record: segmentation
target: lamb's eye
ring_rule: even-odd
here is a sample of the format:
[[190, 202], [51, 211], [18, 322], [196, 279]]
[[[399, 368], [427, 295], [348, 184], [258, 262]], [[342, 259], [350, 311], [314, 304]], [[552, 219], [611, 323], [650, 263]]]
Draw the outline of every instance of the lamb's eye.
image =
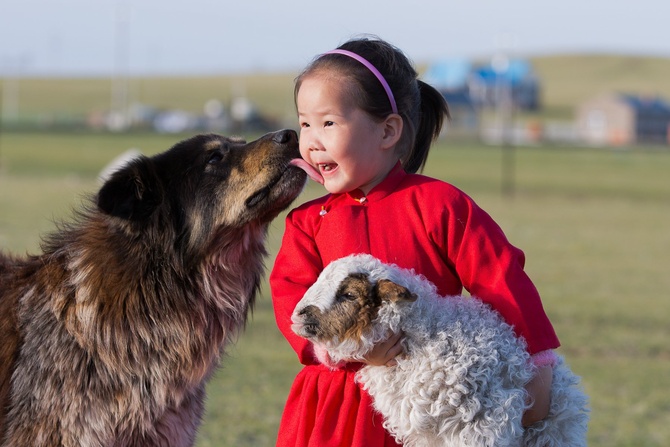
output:
[[354, 294], [347, 292], [343, 292], [345, 293], [339, 293], [337, 296], [338, 301], [352, 301], [356, 299], [356, 297]]

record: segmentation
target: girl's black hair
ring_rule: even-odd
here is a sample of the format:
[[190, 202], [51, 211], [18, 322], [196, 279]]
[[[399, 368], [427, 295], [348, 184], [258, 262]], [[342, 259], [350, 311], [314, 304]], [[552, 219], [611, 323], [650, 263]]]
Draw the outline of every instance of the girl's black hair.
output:
[[[383, 76], [389, 85], [397, 103], [398, 112], [403, 120], [403, 131], [397, 147], [404, 170], [413, 173], [420, 171], [425, 165], [431, 144], [440, 134], [445, 117], [450, 118], [449, 110], [444, 96], [433, 87], [418, 79], [418, 75], [412, 64], [402, 51], [387, 42], [375, 37], [363, 37], [347, 41], [338, 48], [356, 53], [370, 62]], [[341, 54], [327, 54], [316, 58], [296, 79], [294, 94], [296, 98], [303, 78], [320, 70], [335, 70], [345, 74], [352, 81], [348, 87], [350, 96], [357, 106], [372, 116], [382, 120], [392, 113], [391, 105], [383, 86], [371, 71], [357, 60]]]

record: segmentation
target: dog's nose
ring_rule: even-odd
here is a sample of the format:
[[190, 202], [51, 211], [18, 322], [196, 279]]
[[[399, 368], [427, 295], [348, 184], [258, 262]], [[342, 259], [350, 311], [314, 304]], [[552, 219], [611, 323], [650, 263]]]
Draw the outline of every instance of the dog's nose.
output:
[[282, 144], [286, 144], [292, 141], [297, 142], [298, 136], [297, 138], [297, 133], [293, 130], [289, 129], [285, 129], [277, 132], [273, 135], [272, 139], [275, 143]]

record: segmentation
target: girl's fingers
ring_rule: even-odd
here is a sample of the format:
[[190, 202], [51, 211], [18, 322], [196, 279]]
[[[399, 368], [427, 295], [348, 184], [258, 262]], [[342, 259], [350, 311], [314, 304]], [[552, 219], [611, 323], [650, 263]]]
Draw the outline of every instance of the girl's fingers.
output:
[[393, 366], [397, 364], [395, 357], [403, 353], [404, 349], [401, 342], [403, 334], [402, 333], [398, 333], [391, 336], [385, 343], [388, 348], [386, 352], [385, 358], [386, 360], [385, 364], [388, 366]]

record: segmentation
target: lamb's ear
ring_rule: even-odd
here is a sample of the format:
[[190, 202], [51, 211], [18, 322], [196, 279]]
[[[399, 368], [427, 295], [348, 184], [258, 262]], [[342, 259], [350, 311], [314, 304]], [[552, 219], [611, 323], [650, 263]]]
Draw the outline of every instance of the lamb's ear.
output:
[[150, 160], [144, 156], [132, 161], [115, 173], [107, 180], [98, 193], [96, 202], [99, 209], [106, 214], [128, 220], [140, 221], [149, 217], [153, 212], [160, 201], [160, 188], [158, 184], [159, 180], [153, 172], [150, 165]]
[[417, 295], [410, 292], [408, 289], [389, 280], [382, 279], [377, 282], [375, 289], [377, 294], [383, 301], [398, 302], [403, 301], [412, 302], [417, 299]]

